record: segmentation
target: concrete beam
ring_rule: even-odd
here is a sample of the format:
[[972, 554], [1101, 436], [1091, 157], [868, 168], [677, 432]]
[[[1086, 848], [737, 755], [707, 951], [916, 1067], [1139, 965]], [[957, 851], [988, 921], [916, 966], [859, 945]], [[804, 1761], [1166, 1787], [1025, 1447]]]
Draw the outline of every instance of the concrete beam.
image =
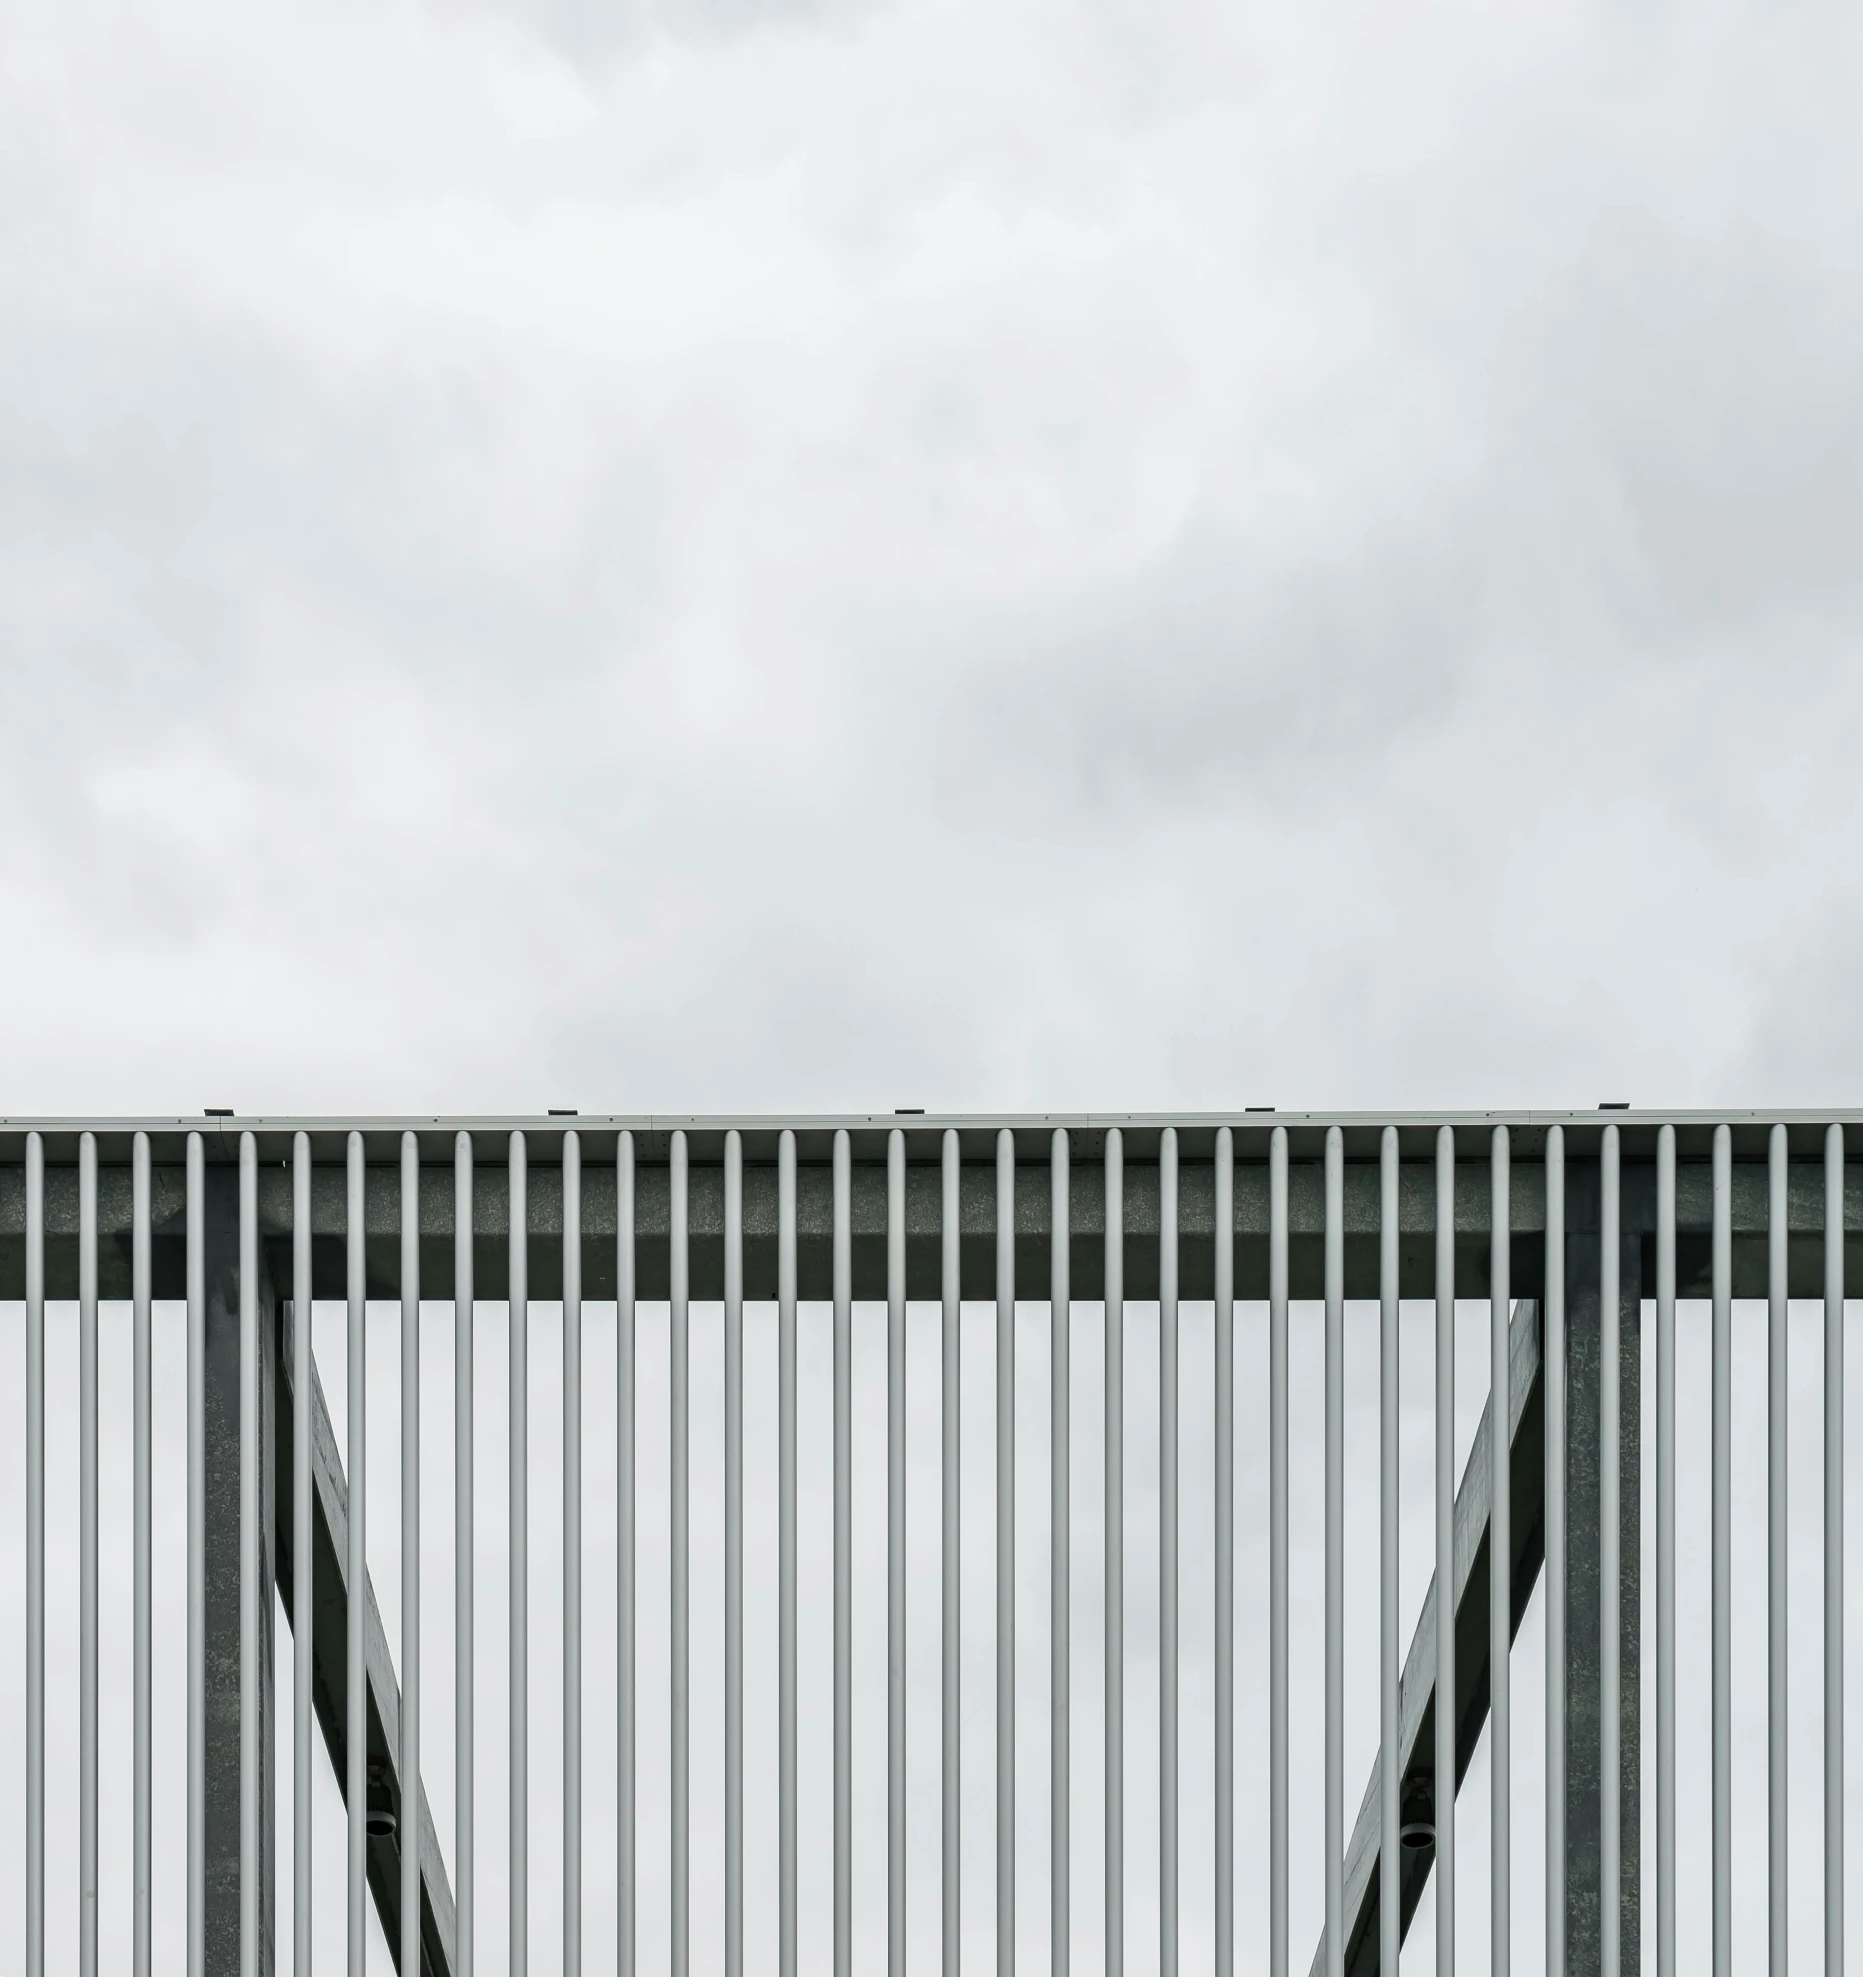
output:
[[[1026, 1299], [1047, 1296], [1051, 1213], [1046, 1147], [1027, 1143], [1016, 1180], [1017, 1284]], [[1297, 1299], [1319, 1298], [1323, 1288], [1323, 1173], [1316, 1161], [1290, 1165], [1290, 1292]], [[1767, 1182], [1764, 1162], [1736, 1161], [1732, 1204], [1734, 1295], [1765, 1295]], [[965, 1295], [991, 1296], [995, 1269], [994, 1164], [969, 1163], [960, 1171], [961, 1265]], [[831, 1172], [817, 1163], [798, 1168], [798, 1290], [807, 1299], [832, 1293]], [[1346, 1295], [1378, 1295], [1378, 1167], [1350, 1161], [1344, 1175]], [[1208, 1297], [1213, 1290], [1213, 1168], [1187, 1159], [1180, 1168], [1181, 1296]], [[1791, 1294], [1816, 1297], [1822, 1289], [1822, 1162], [1794, 1160], [1788, 1196]], [[484, 1154], [474, 1182], [475, 1269], [481, 1298], [502, 1299], [507, 1285], [508, 1171]], [[1422, 1162], [1405, 1164], [1400, 1191], [1400, 1291], [1406, 1298], [1433, 1296], [1433, 1171]], [[915, 1162], [906, 1177], [908, 1295], [939, 1296], [941, 1195], [938, 1168]], [[1238, 1162], [1235, 1178], [1236, 1292], [1245, 1299], [1267, 1295], [1268, 1208], [1266, 1167]], [[1137, 1161], [1126, 1167], [1126, 1290], [1135, 1299], [1157, 1295], [1158, 1199], [1157, 1166]], [[855, 1296], [885, 1295], [885, 1167], [855, 1164], [851, 1205]], [[694, 1297], [722, 1296], [723, 1168], [696, 1163], [690, 1172], [690, 1254]], [[1538, 1163], [1517, 1156], [1512, 1167], [1512, 1283], [1522, 1296], [1543, 1289], [1544, 1174]], [[1485, 1296], [1490, 1258], [1486, 1152], [1458, 1166], [1457, 1283], [1471, 1297]], [[533, 1167], [528, 1196], [530, 1294], [544, 1300], [561, 1294], [561, 1169]], [[1708, 1294], [1710, 1170], [1703, 1161], [1678, 1163], [1678, 1294]], [[615, 1170], [590, 1164], [583, 1174], [584, 1296], [599, 1300], [615, 1291]], [[1068, 1238], [1075, 1297], [1100, 1296], [1105, 1210], [1099, 1175], [1076, 1154]], [[431, 1298], [452, 1295], [454, 1184], [450, 1163], [421, 1170], [422, 1286]], [[669, 1190], [665, 1165], [642, 1164], [636, 1182], [638, 1294], [657, 1299], [667, 1295]], [[365, 1194], [370, 1295], [398, 1295], [400, 1206], [398, 1167], [371, 1167]], [[746, 1295], [775, 1296], [776, 1178], [772, 1164], [745, 1163]], [[345, 1295], [344, 1178], [341, 1164], [316, 1169], [312, 1208], [317, 1296]], [[76, 1167], [47, 1166], [47, 1295], [76, 1296]], [[129, 1168], [100, 1167], [101, 1295], [126, 1298], [129, 1290]], [[182, 1295], [182, 1169], [154, 1167], [156, 1296]], [[24, 1170], [0, 1164], [0, 1297], [24, 1295]], [[260, 1168], [260, 1223], [279, 1282], [289, 1276], [290, 1170], [274, 1161]], [[1863, 1282], [1863, 1162], [1846, 1173], [1847, 1268]], [[1647, 1230], [1637, 1254], [1644, 1281], [1654, 1281]], [[1654, 1171], [1647, 1162], [1624, 1161], [1625, 1186]]]
[[[346, 1481], [321, 1383], [313, 1374], [312, 1416], [313, 1532], [313, 1705], [340, 1791], [346, 1786], [349, 1725], [347, 1712], [348, 1516]], [[365, 1651], [368, 1697], [366, 1733], [369, 1762], [381, 1764], [398, 1819], [394, 1837], [370, 1839], [367, 1858], [368, 1883], [396, 1969], [400, 1967], [401, 1927], [400, 1834], [408, 1811], [406, 1785], [398, 1770], [400, 1692], [372, 1583], [366, 1584]], [[277, 1581], [289, 1621], [294, 1627], [292, 1535], [294, 1528], [293, 1306], [283, 1301], [275, 1346]], [[452, 1977], [455, 1965], [456, 1919], [454, 1898], [424, 1789], [417, 1792], [423, 1886], [421, 1977]]]
[[[1455, 1504], [1453, 1554], [1456, 1648], [1456, 1782], [1458, 1790], [1486, 1722], [1489, 1705], [1489, 1622], [1492, 1396], [1478, 1425]], [[1509, 1333], [1509, 1371], [1513, 1557], [1507, 1562], [1512, 1590], [1513, 1626], [1517, 1629], [1541, 1570], [1544, 1546], [1544, 1428], [1540, 1307], [1523, 1300], [1514, 1306]], [[1373, 1764], [1347, 1848], [1344, 1867], [1345, 1969], [1348, 1977], [1368, 1977], [1379, 1970], [1380, 1828], [1378, 1764]], [[1400, 1711], [1400, 1780], [1418, 1778], [1433, 1791], [1436, 1632], [1434, 1575], [1403, 1668]], [[1421, 1849], [1400, 1855], [1400, 1912], [1406, 1933], [1434, 1863], [1433, 1850]], [[1324, 1941], [1312, 1956], [1311, 1977], [1325, 1977]]]
[[[203, 1911], [206, 1977], [241, 1977], [240, 1379], [239, 1182], [237, 1167], [217, 1167], [205, 1174], [204, 1225], [205, 1350], [204, 1421], [206, 1614]], [[259, 1974], [268, 1977], [275, 1969], [275, 1838], [276, 1708], [273, 1679], [274, 1606], [269, 1596], [260, 1599], [259, 1684]], [[273, 1281], [262, 1260], [259, 1289], [260, 1353], [273, 1363], [260, 1368], [261, 1583], [269, 1589], [275, 1567], [276, 1319]]]
[[[1567, 1379], [1566, 1800], [1567, 1967], [1572, 1977], [1587, 1977], [1601, 1969], [1601, 1417], [1600, 1173], [1597, 1161], [1570, 1163], [1567, 1186]], [[1640, 1966], [1640, 1747], [1641, 1329], [1644, 1288], [1654, 1286], [1653, 1256], [1648, 1256], [1655, 1219], [1654, 1170], [1646, 1164], [1621, 1172], [1619, 1395], [1619, 1580], [1621, 1920], [1621, 1977], [1636, 1977]]]
[[[1601, 1967], [1600, 1352], [1601, 1347], [1599, 1170], [1596, 1161], [1574, 1161], [1567, 1175], [1567, 1532], [1566, 1800], [1567, 1968], [1578, 1977]], [[1620, 1241], [1620, 1688], [1621, 1960], [1624, 1977], [1636, 1977], [1640, 1964], [1640, 1583], [1640, 1410], [1642, 1267], [1654, 1222], [1654, 1169], [1645, 1164], [1622, 1171]], [[1457, 1670], [1456, 1780], [1458, 1791], [1488, 1712], [1488, 1554], [1490, 1396], [1458, 1492], [1455, 1515]], [[1513, 1418], [1511, 1607], [1516, 1631], [1544, 1562], [1544, 1386], [1538, 1306], [1517, 1304], [1510, 1329], [1510, 1399]], [[1347, 1852], [1345, 1969], [1353, 1977], [1378, 1971], [1379, 1846], [1378, 1769], [1374, 1766]], [[1435, 1620], [1433, 1584], [1402, 1672], [1400, 1778], [1432, 1780]], [[1426, 1849], [1401, 1860], [1400, 1913], [1406, 1932], [1434, 1859]], [[1323, 1970], [1323, 1945], [1314, 1962], [1315, 1977]]]

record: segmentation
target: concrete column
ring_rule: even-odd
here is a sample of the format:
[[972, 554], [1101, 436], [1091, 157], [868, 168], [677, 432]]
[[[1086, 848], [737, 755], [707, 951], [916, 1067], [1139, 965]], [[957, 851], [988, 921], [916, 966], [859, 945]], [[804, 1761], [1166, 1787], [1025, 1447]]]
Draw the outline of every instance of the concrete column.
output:
[[[1596, 1159], [1568, 1163], [1566, 1262], [1567, 1310], [1567, 1956], [1571, 1977], [1590, 1977], [1601, 1968], [1600, 1850], [1601, 1764], [1600, 1711], [1600, 1169]], [[1645, 1241], [1654, 1224], [1654, 1169], [1626, 1161], [1621, 1170], [1620, 1330], [1621, 1574], [1620, 1594], [1622, 1919], [1621, 1948], [1623, 1977], [1638, 1977], [1640, 1966], [1640, 1420], [1641, 1314]]]
[[[219, 1164], [210, 1160], [205, 1170], [205, 1539], [207, 1639], [205, 1657], [205, 1949], [207, 1977], [240, 1977], [240, 1480], [239, 1173], [236, 1159]], [[259, 1302], [262, 1526], [261, 1546], [260, 1825], [261, 1888], [259, 1972], [271, 1977], [275, 1961], [275, 1845], [276, 1711], [273, 1679], [276, 1552], [275, 1497], [275, 1297], [261, 1244]]]

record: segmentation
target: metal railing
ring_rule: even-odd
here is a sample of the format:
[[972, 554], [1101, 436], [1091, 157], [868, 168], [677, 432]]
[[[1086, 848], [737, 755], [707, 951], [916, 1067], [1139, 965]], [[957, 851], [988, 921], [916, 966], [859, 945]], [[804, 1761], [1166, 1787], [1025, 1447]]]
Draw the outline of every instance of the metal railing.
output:
[[[1646, 1298], [1654, 1304], [1655, 1914], [1657, 1970], [1676, 1969], [1676, 1298], [1706, 1293], [1712, 1304], [1711, 1934], [1715, 1977], [1732, 1970], [1731, 1311], [1736, 1294], [1767, 1299], [1768, 1967], [1785, 1970], [1787, 1869], [1786, 1313], [1789, 1295], [1823, 1297], [1824, 1967], [1843, 1968], [1843, 1295], [1849, 1117], [1592, 1114], [744, 1120], [13, 1121], [0, 1124], [0, 1291], [25, 1305], [25, 1973], [42, 1977], [45, 1956], [45, 1336], [47, 1299], [76, 1296], [79, 1341], [80, 1972], [98, 1967], [98, 1299], [127, 1293], [134, 1307], [134, 1970], [151, 1969], [151, 1311], [158, 1298], [185, 1299], [188, 1337], [188, 1971], [256, 1974], [273, 1960], [268, 1793], [274, 1760], [268, 1655], [272, 1585], [293, 1621], [294, 1967], [309, 1970], [313, 1722], [321, 1727], [347, 1807], [348, 1969], [365, 1966], [367, 1902], [375, 1902], [398, 1967], [468, 1977], [474, 1967], [474, 1372], [470, 1324], [456, 1349], [454, 1858], [451, 1884], [421, 1786], [420, 1299], [509, 1305], [510, 1969], [528, 1965], [528, 1303], [560, 1300], [563, 1315], [563, 1969], [582, 1968], [582, 1332], [584, 1302], [613, 1303], [617, 1326], [619, 1968], [634, 1970], [637, 1840], [635, 1309], [667, 1304], [670, 1330], [671, 1968], [684, 1977], [691, 1960], [689, 1310], [695, 1299], [722, 1299], [725, 1408], [723, 1969], [739, 1977], [744, 1959], [744, 1302], [773, 1299], [778, 1319], [778, 1967], [797, 1971], [797, 1301], [833, 1303], [832, 1906], [835, 1977], [852, 1962], [852, 1313], [856, 1301], [885, 1301], [887, 1372], [887, 1967], [905, 1967], [908, 1793], [940, 1799], [942, 1963], [957, 1971], [961, 1840], [959, 1779], [959, 1303], [996, 1304], [996, 1964], [1013, 1969], [1017, 1838], [1014, 1308], [1051, 1305], [1050, 1949], [1068, 1967], [1070, 1910], [1070, 1345], [1081, 1303], [1104, 1307], [1105, 1802], [1102, 1858], [1107, 1970], [1119, 1970], [1125, 1941], [1124, 1311], [1129, 1298], [1159, 1307], [1159, 1968], [1179, 1967], [1179, 1302], [1208, 1299], [1214, 1310], [1214, 1961], [1222, 1977], [1236, 1962], [1235, 1309], [1266, 1300], [1268, 1970], [1289, 1971], [1289, 1303], [1314, 1300], [1324, 1336], [1324, 1929], [1315, 1973], [1388, 1971], [1432, 1876], [1440, 1915], [1454, 1916], [1455, 1820], [1442, 1811], [1486, 1734], [1492, 1781], [1488, 1969], [1511, 1967], [1511, 1647], [1530, 1595], [1545, 1595], [1545, 1965], [1619, 1975], [1639, 1871], [1624, 1839], [1641, 1757], [1624, 1749], [1638, 1479], [1622, 1440], [1628, 1367]], [[1343, 1672], [1346, 1652], [1344, 1314], [1348, 1299], [1379, 1304], [1378, 1755], [1355, 1826], [1347, 1831]], [[909, 1302], [941, 1304], [941, 1759], [935, 1773], [908, 1777], [905, 1654], [905, 1327]], [[399, 1684], [367, 1580], [365, 1315], [371, 1297], [402, 1306]], [[1434, 1578], [1407, 1650], [1398, 1587], [1398, 1326], [1400, 1300], [1434, 1299]], [[1457, 1298], [1488, 1300], [1490, 1368], [1507, 1368], [1458, 1488], [1455, 1444]], [[343, 1456], [324, 1406], [307, 1322], [314, 1300], [348, 1305]], [[232, 1704], [210, 1642], [236, 1637]], [[1437, 1971], [1454, 1970], [1453, 1926], [1436, 1931]], [[1572, 1819], [1595, 1820], [1595, 1845], [1574, 1846]]]

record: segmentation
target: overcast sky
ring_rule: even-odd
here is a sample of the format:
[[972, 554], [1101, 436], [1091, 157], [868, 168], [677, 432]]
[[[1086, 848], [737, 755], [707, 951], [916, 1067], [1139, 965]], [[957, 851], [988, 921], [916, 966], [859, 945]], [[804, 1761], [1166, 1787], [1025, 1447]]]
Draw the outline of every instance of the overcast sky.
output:
[[1261, 10], [1154, 0], [678, 0], [634, 6], [19, 2], [0, 41], [0, 897], [7, 1108], [638, 1108], [1855, 1101], [1863, 1084], [1848, 991], [1859, 953], [1860, 495], [1858, 22], [1840, 6], [1329, 5]]
[[[1863, 669], [1860, 17], [1838, 4], [1315, 4], [1264, 9], [1162, 0], [664, 0], [664, 4], [12, 0], [0, 40], [0, 1035], [6, 1111], [986, 1108], [1859, 1103], [1854, 981], [1863, 953]], [[695, 1318], [696, 1951], [715, 1949], [716, 1312]], [[1135, 1970], [1148, 1935], [1155, 1484], [1155, 1321], [1134, 1309], [1131, 1352]], [[976, 1333], [967, 1759], [979, 1798], [966, 1925], [988, 1938], [989, 1332]], [[1078, 1858], [1093, 1854], [1098, 1318], [1077, 1351]], [[1031, 1311], [1026, 1356], [1025, 1723], [1043, 1707], [1045, 1317]], [[659, 1683], [665, 1332], [643, 1318], [643, 1684]], [[913, 1737], [935, 1735], [935, 1445], [914, 1454]], [[1517, 1940], [1533, 1954], [1536, 1618], [1516, 1674]], [[1427, 1577], [1427, 1341], [1407, 1362], [1405, 1602]], [[395, 1618], [392, 1328], [378, 1343], [376, 1580]], [[1738, 1570], [1756, 1572], [1757, 1335], [1743, 1317]], [[1762, 1742], [1743, 1700], [1740, 1933], [1756, 1945]], [[1818, 1717], [1799, 1712], [1797, 1901], [1813, 1944]], [[74, 1619], [69, 1523], [53, 1529], [53, 1722], [65, 1736]], [[751, 1327], [752, 1514], [768, 1513], [768, 1319]], [[857, 1623], [863, 1848], [872, 1830], [876, 1620]], [[539, 1849], [551, 1833], [549, 1568], [537, 1618]], [[1186, 1802], [1187, 1955], [1205, 1953], [1207, 1853], [1203, 1796]], [[1482, 1758], [1465, 1809], [1464, 1956], [1481, 1958]], [[1208, 1606], [1186, 1567], [1187, 1733], [1204, 1735]], [[1207, 1562], [1205, 1406], [1186, 1407], [1186, 1542]], [[1297, 1958], [1317, 1907], [1314, 1773], [1298, 1773]], [[935, 1954], [935, 1833], [914, 1825], [914, 1958]], [[768, 1667], [749, 1717], [753, 1845], [768, 1841]], [[613, 1429], [592, 1428], [590, 1545], [608, 1546]], [[539, 1314], [535, 1461], [550, 1464], [553, 1320]], [[1374, 1691], [1353, 1661], [1349, 1796], [1362, 1776]], [[69, 1310], [51, 1320], [54, 1425], [73, 1404]], [[1686, 1744], [1683, 1851], [1700, 1885], [1702, 1777]], [[482, 1620], [488, 1752], [500, 1734], [497, 1606]], [[1355, 1388], [1353, 1546], [1364, 1546], [1367, 1389]], [[1698, 1638], [1706, 1571], [1687, 1511], [1681, 1598]], [[340, 1903], [333, 1787], [325, 1781], [319, 1897]], [[1816, 1579], [1794, 1576], [1794, 1655], [1816, 1645]], [[1296, 1474], [1297, 1559], [1318, 1531], [1317, 1470]], [[173, 1470], [179, 1366], [171, 1315], [159, 1358]], [[591, 1318], [590, 1391], [611, 1391], [612, 1320]], [[1699, 1383], [1684, 1364], [1683, 1456], [1701, 1470]], [[1187, 1321], [1186, 1392], [1206, 1390], [1207, 1316]], [[495, 1458], [502, 1314], [480, 1355]], [[431, 1608], [449, 1614], [445, 1523], [433, 1512]], [[761, 1969], [773, 1891], [761, 1855], [749, 1897]], [[662, 1942], [665, 1890], [647, 1864], [643, 1948]], [[1761, 1667], [1752, 1601], [1741, 1605], [1742, 1698]], [[1243, 1870], [1248, 1956], [1258, 1955], [1259, 1848]], [[1317, 1646], [1314, 1586], [1296, 1581], [1303, 1672]], [[591, 1946], [612, 1926], [612, 1886], [591, 1868]], [[1463, 1388], [1477, 1410], [1487, 1367], [1477, 1312]], [[179, 1634], [164, 1623], [157, 1678], [179, 1698]], [[812, 1470], [804, 1574], [826, 1571]], [[613, 1652], [592, 1578], [591, 1682]], [[68, 1796], [53, 1834], [56, 1886], [72, 1875]], [[4, 1540], [17, 1561], [19, 1471], [7, 1465]], [[499, 1834], [497, 1756], [483, 1782], [488, 1859]], [[128, 1419], [112, 1329], [105, 1421]], [[445, 1698], [446, 1633], [428, 1646], [429, 1699]], [[862, 1945], [884, 1911], [863, 1853]], [[110, 1812], [105, 1863], [120, 1885], [127, 1827]], [[111, 1663], [104, 1707], [122, 1728], [126, 1669]], [[817, 1311], [803, 1406], [826, 1378]], [[0, 1373], [18, 1396], [18, 1306]], [[432, 1494], [451, 1488], [441, 1406]]]

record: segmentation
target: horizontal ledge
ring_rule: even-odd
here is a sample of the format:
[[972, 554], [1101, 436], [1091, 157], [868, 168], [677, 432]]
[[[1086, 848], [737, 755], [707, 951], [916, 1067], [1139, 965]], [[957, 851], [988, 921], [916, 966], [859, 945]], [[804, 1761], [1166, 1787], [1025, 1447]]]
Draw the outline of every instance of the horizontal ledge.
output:
[[41, 1134], [49, 1161], [74, 1161], [79, 1134], [94, 1132], [103, 1158], [127, 1161], [133, 1135], [147, 1132], [158, 1158], [181, 1159], [189, 1136], [200, 1134], [208, 1160], [236, 1160], [240, 1135], [254, 1133], [263, 1161], [287, 1159], [297, 1132], [308, 1134], [318, 1161], [340, 1160], [348, 1134], [361, 1132], [371, 1161], [394, 1160], [404, 1132], [416, 1133], [424, 1162], [448, 1161], [458, 1132], [472, 1133], [481, 1158], [502, 1158], [513, 1134], [523, 1132], [533, 1159], [557, 1163], [566, 1131], [579, 1133], [586, 1158], [611, 1163], [618, 1134], [631, 1131], [642, 1162], [664, 1163], [673, 1134], [684, 1132], [695, 1159], [719, 1160], [727, 1132], [741, 1133], [747, 1159], [773, 1159], [780, 1134], [793, 1131], [804, 1160], [826, 1160], [837, 1132], [848, 1132], [856, 1159], [883, 1159], [891, 1132], [903, 1131], [914, 1157], [934, 1159], [945, 1131], [957, 1133], [965, 1159], [988, 1158], [1002, 1129], [1014, 1132], [1023, 1157], [1038, 1150], [1056, 1129], [1068, 1130], [1077, 1158], [1097, 1158], [1111, 1129], [1120, 1130], [1129, 1157], [1153, 1160], [1165, 1130], [1176, 1130], [1184, 1157], [1209, 1159], [1219, 1130], [1231, 1129], [1239, 1159], [1264, 1159], [1271, 1133], [1284, 1127], [1295, 1158], [1318, 1158], [1329, 1130], [1340, 1128], [1349, 1159], [1375, 1159], [1384, 1130], [1395, 1127], [1405, 1159], [1428, 1158], [1441, 1126], [1453, 1130], [1460, 1158], [1483, 1157], [1493, 1129], [1509, 1127], [1517, 1159], [1538, 1160], [1551, 1127], [1562, 1128], [1572, 1157], [1595, 1157], [1605, 1128], [1616, 1126], [1626, 1158], [1652, 1158], [1661, 1126], [1674, 1125], [1681, 1157], [1706, 1158], [1717, 1126], [1730, 1126], [1737, 1159], [1763, 1159], [1772, 1126], [1787, 1127], [1793, 1159], [1817, 1158], [1830, 1123], [1863, 1129], [1863, 1111], [1739, 1110], [1721, 1113], [1601, 1109], [1377, 1113], [1237, 1109], [1225, 1112], [1170, 1113], [666, 1115], [351, 1116], [59, 1117], [0, 1119], [0, 1165], [21, 1163], [28, 1134]]

